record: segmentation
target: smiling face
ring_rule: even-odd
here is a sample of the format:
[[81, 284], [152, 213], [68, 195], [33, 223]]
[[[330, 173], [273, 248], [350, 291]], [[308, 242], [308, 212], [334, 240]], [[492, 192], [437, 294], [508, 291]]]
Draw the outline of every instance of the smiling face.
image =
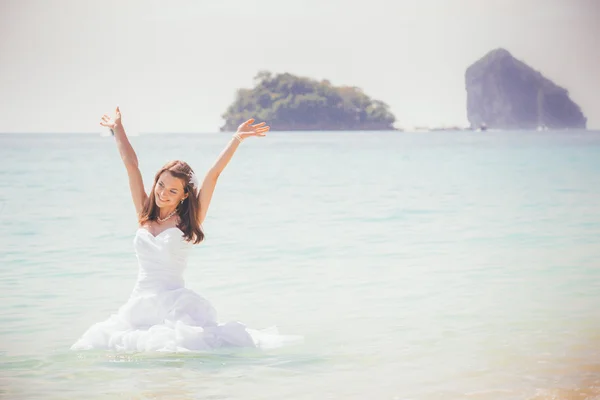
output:
[[176, 207], [187, 195], [184, 190], [184, 182], [180, 179], [175, 177], [168, 171], [164, 171], [160, 176], [156, 184], [154, 191], [156, 204], [159, 208], [166, 207]]
[[161, 223], [161, 217], [164, 222], [166, 217], [177, 212], [177, 217], [169, 221], [176, 221], [177, 227], [181, 230], [186, 241], [197, 244], [204, 240], [204, 234], [198, 218], [200, 214], [200, 203], [197, 197], [199, 189], [192, 169], [186, 162], [179, 160], [171, 160], [163, 165], [156, 173], [153, 178], [153, 185], [148, 198], [138, 216], [138, 222], [140, 226], [155, 223]]

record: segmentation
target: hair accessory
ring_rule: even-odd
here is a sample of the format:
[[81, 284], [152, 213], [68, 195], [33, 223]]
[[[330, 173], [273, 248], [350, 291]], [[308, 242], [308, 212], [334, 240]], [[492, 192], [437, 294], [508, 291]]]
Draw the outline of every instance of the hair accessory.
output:
[[198, 192], [200, 188], [199, 186], [199, 182], [196, 175], [192, 170], [189, 174], [189, 182], [193, 187], [196, 192]]

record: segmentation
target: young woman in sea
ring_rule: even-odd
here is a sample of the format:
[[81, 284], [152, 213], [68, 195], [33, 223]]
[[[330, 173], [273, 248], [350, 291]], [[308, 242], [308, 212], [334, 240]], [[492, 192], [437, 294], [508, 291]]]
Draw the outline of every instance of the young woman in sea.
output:
[[71, 350], [109, 349], [121, 351], [198, 351], [226, 347], [252, 347], [257, 348], [276, 347], [298, 340], [302, 337], [280, 335], [275, 327], [263, 330], [250, 329], [238, 321], [218, 322], [216, 310], [210, 302], [197, 293], [185, 287], [183, 273], [187, 265], [188, 255], [193, 245], [201, 243], [204, 237], [202, 227], [219, 177], [242, 142], [251, 137], [265, 137], [269, 129], [265, 122], [255, 123], [252, 118], [241, 124], [213, 165], [205, 175], [201, 184], [190, 165], [180, 160], [169, 161], [156, 173], [149, 194], [145, 190], [136, 154], [126, 135], [120, 110], [117, 106], [114, 116], [104, 115], [99, 123], [112, 131], [119, 152], [128, 174], [129, 185], [138, 220], [138, 225], [133, 241], [138, 263], [138, 276], [130, 297], [116, 312], [105, 320], [92, 325], [72, 346]]

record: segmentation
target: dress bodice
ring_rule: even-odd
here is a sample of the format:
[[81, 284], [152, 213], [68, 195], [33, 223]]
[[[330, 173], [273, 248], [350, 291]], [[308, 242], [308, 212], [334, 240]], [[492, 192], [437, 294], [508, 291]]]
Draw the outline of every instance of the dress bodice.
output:
[[134, 246], [139, 267], [137, 280], [132, 295], [152, 294], [185, 287], [183, 273], [186, 267], [191, 244], [184, 240], [182, 231], [176, 226], [165, 230], [155, 236], [145, 228], [138, 228], [134, 240]]

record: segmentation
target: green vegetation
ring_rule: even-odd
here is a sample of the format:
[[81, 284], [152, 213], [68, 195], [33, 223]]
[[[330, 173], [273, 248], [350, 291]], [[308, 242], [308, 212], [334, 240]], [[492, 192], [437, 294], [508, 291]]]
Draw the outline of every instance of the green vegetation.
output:
[[272, 130], [286, 131], [303, 130], [394, 130], [395, 118], [386, 104], [381, 101], [371, 99], [358, 88], [344, 86], [336, 87], [326, 80], [320, 82], [307, 78], [285, 73], [273, 76], [270, 72], [262, 71], [255, 78], [255, 87], [251, 89], [239, 89], [235, 100], [223, 116], [225, 122], [220, 131], [235, 131], [239, 124], [250, 118], [254, 118], [258, 121], [265, 121], [270, 125]]

